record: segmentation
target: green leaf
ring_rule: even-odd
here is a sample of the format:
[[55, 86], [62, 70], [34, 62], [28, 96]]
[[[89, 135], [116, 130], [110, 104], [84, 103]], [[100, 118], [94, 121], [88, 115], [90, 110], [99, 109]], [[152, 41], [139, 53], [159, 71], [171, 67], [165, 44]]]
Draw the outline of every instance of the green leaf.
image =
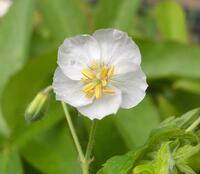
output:
[[179, 163], [181, 164], [177, 164], [178, 169], [183, 173], [186, 174], [196, 174], [196, 172], [186, 164], [184, 163]]
[[135, 22], [134, 21], [134, 16], [136, 15], [140, 5], [141, 1], [142, 0], [124, 0], [124, 1], [121, 5], [115, 20], [114, 23], [114, 27], [118, 28], [125, 31], [130, 28], [131, 23]]
[[[182, 126], [194, 119], [196, 116], [195, 114], [198, 110], [193, 110], [183, 115], [181, 118], [173, 119], [175, 118], [169, 118], [159, 125], [160, 126], [152, 131], [148, 139], [144, 145], [122, 156], [117, 156], [112, 158], [107, 161], [99, 171], [99, 174], [107, 174], [108, 172], [118, 174], [121, 170], [119, 169], [126, 169], [121, 173], [127, 174], [128, 170], [134, 167], [133, 173], [136, 174], [142, 173], [149, 174], [158, 174], [165, 173], [169, 174], [174, 173], [172, 174], [177, 174], [178, 171], [175, 167], [175, 159], [178, 165], [183, 162], [177, 159], [181, 159], [189, 158], [193, 155], [197, 154], [199, 150], [199, 146], [190, 146], [192, 145], [183, 146], [178, 152], [177, 149], [180, 144], [190, 144], [199, 143], [199, 141], [196, 134], [192, 132], [186, 132]], [[128, 137], [127, 135], [127, 139], [131, 139]], [[183, 158], [182, 155], [186, 155]], [[123, 162], [119, 161], [122, 160]]]
[[128, 173], [128, 172], [131, 168], [133, 165], [133, 161], [132, 156], [131, 156], [127, 154], [128, 155], [118, 156], [113, 157], [107, 161], [102, 170], [104, 172], [102, 173], [109, 174], [124, 174]]
[[56, 102], [54, 96], [50, 101], [48, 110], [44, 119], [39, 122], [36, 122], [32, 124], [27, 124], [24, 118], [24, 113], [25, 109], [28, 105], [31, 100], [37, 93], [39, 91], [50, 84], [51, 84], [52, 80], [52, 76], [56, 66], [56, 55], [54, 51], [53, 53], [49, 54], [33, 59], [20, 71], [11, 79], [5, 90], [3, 98], [3, 110], [7, 120], [10, 126], [12, 131], [12, 135], [9, 140], [7, 148], [14, 150], [18, 150], [22, 153], [24, 157], [30, 164], [43, 173], [53, 174], [76, 173], [80, 173], [79, 171], [76, 153], [71, 138], [65, 130], [67, 125], [59, 125], [58, 127], [54, 128], [57, 123], [62, 119], [64, 115], [62, 111], [60, 103]]
[[[10, 77], [18, 70], [20, 69], [26, 60], [28, 51], [28, 49], [32, 26], [32, 18], [33, 4], [32, 0], [18, 0], [14, 1], [12, 6], [8, 14], [6, 15], [1, 24], [0, 31], [0, 51], [1, 55], [0, 74], [1, 74], [0, 81], [0, 97], [5, 86]], [[0, 131], [5, 132], [3, 133], [9, 135], [9, 129], [4, 122], [2, 112], [0, 107]], [[17, 20], [17, 24], [16, 26], [16, 22]]]
[[136, 147], [143, 144], [147, 138], [151, 130], [157, 126], [159, 122], [159, 117], [155, 107], [154, 106], [152, 102], [148, 96], [145, 97], [145, 98], [138, 106], [128, 110], [122, 109], [117, 113], [115, 121], [116, 121], [116, 125], [123, 138], [127, 145], [131, 148]]
[[155, 170], [153, 165], [151, 164], [142, 164], [137, 166], [136, 166], [133, 171], [133, 174], [144, 174], [142, 173], [149, 174], [155, 174]]
[[200, 95], [200, 81], [194, 80], [181, 79], [176, 81], [175, 81], [173, 85], [173, 89], [177, 90], [181, 90], [190, 92], [195, 94]]
[[175, 152], [174, 157], [177, 161], [178, 163], [181, 162], [186, 162], [191, 157], [199, 152], [200, 152], [200, 144], [195, 146], [194, 146], [187, 144], [188, 145], [183, 145], [185, 146], [181, 147]]
[[23, 174], [23, 172], [22, 163], [20, 158], [18, 154], [19, 153], [12, 153], [5, 150], [6, 151], [1, 151], [0, 154], [0, 173], [3, 174]]
[[200, 59], [198, 59], [198, 58], [200, 54], [200, 47], [197, 45], [191, 46], [189, 47], [181, 44], [169, 43], [159, 43], [148, 41], [144, 41], [140, 40], [138, 43], [142, 54], [143, 55], [143, 59], [142, 66], [144, 71], [150, 79], [169, 77], [178, 77], [176, 76], [184, 77], [195, 78], [199, 79], [200, 77], [199, 69], [200, 65]]
[[60, 44], [60, 42], [64, 40], [67, 37], [72, 36], [74, 35], [88, 32], [88, 28], [86, 18], [82, 11], [81, 12], [80, 4], [77, 4], [77, 1], [71, 0], [43, 0], [38, 2], [44, 19], [44, 21], [50, 29], [51, 33], [56, 41]]
[[172, 157], [170, 151], [169, 146], [169, 142], [165, 142], [167, 143], [163, 143], [157, 153], [156, 156], [155, 160], [150, 163], [139, 165], [134, 168], [133, 173], [134, 174], [140, 174], [144, 173], [153, 174], [171, 174], [173, 170], [174, 166]]
[[95, 17], [95, 27], [96, 29], [100, 28], [113, 27], [113, 22], [114, 22], [119, 9], [120, 9], [121, 3], [122, 5], [122, 0], [115, 0], [115, 2], [114, 2], [111, 0], [100, 0], [102, 1], [98, 1]]
[[41, 134], [35, 138], [22, 148], [21, 151], [24, 157], [30, 164], [43, 173], [54, 174], [67, 174], [65, 173], [74, 174], [79, 174], [81, 173], [78, 161], [77, 153], [70, 135], [69, 135], [66, 124], [58, 124], [57, 127], [48, 130], [42, 134]]
[[97, 8], [97, 12], [95, 18], [95, 27], [98, 28], [113, 27], [118, 28], [122, 30], [127, 30], [132, 22], [135, 15], [139, 7], [139, 5], [141, 1], [139, 0], [117, 0], [114, 2], [111, 0], [101, 0], [98, 5]]
[[155, 168], [156, 166], [157, 172], [155, 173], [170, 174], [171, 174], [173, 170], [173, 160], [171, 155], [169, 146], [169, 142], [162, 144], [161, 147], [158, 152], [157, 155], [155, 163]]
[[156, 98], [158, 102], [158, 107], [160, 112], [162, 116], [162, 118], [167, 118], [174, 115], [175, 112], [176, 114], [176, 110], [175, 108], [163, 95], [159, 94], [156, 96]]
[[187, 112], [180, 117], [176, 118], [175, 117], [171, 117], [168, 119], [167, 119], [160, 124], [160, 127], [172, 126], [183, 129], [186, 129], [198, 119], [200, 115], [200, 108], [197, 108]]
[[165, 40], [170, 41], [175, 41], [183, 43], [187, 43], [188, 41], [188, 36], [186, 24], [186, 19], [183, 8], [181, 6], [177, 1], [173, 0], [167, 0], [169, 1], [164, 1], [157, 3], [155, 10], [156, 16], [156, 21], [158, 26], [159, 32], [160, 30], [161, 35]]
[[54, 125], [64, 117], [61, 113], [61, 107], [56, 103], [54, 97], [49, 104], [49, 110], [46, 114], [45, 118], [39, 122], [32, 124], [27, 124], [25, 120], [24, 115], [25, 110], [30, 102], [33, 98], [40, 90], [52, 83], [52, 76], [56, 66], [56, 55], [54, 51], [53, 53], [49, 54], [33, 59], [26, 64], [23, 69], [16, 74], [9, 82], [5, 89], [2, 101], [2, 106], [4, 115], [7, 122], [12, 132], [11, 136], [9, 140], [11, 148], [17, 149], [34, 137], [36, 135]]

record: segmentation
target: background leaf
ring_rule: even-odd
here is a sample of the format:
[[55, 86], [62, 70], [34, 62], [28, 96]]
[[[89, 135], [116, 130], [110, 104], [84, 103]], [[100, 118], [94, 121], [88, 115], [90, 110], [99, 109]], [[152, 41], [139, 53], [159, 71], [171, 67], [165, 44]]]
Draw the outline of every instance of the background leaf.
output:
[[114, 28], [112, 27], [118, 28], [122, 30], [127, 30], [130, 26], [130, 25], [134, 20], [134, 16], [135, 16], [138, 9], [141, 1], [139, 0], [133, 0], [135, 1], [129, 0], [117, 0], [114, 2], [111, 0], [101, 0], [98, 5], [97, 8], [97, 12], [95, 18], [95, 24], [96, 28], [100, 28], [109, 27]]
[[147, 75], [150, 79], [155, 78], [176, 77], [178, 76], [181, 77], [200, 78], [199, 68], [197, 67], [200, 67], [200, 59], [198, 58], [200, 53], [200, 48], [198, 45], [194, 45], [189, 47], [184, 45], [172, 43], [161, 43], [148, 41], [144, 41], [140, 40], [138, 43], [140, 47], [143, 59], [142, 66]]
[[[18, 70], [20, 69], [25, 62], [27, 58], [30, 38], [31, 34], [32, 24], [32, 20], [33, 4], [32, 0], [16, 0], [11, 8], [9, 13], [7, 15], [3, 20], [1, 24], [0, 31], [0, 51], [1, 55], [0, 72], [1, 75], [0, 80], [0, 97], [1, 97], [3, 89], [4, 89], [5, 85], [10, 77]], [[9, 135], [9, 129], [4, 122], [2, 112], [0, 106], [0, 131], [1, 131], [5, 132], [3, 133]], [[17, 20], [17, 26], [16, 24], [15, 20], [16, 22]]]
[[188, 36], [186, 24], [186, 19], [185, 14], [182, 7], [177, 1], [173, 0], [169, 0], [167, 1], [163, 1], [157, 4], [155, 9], [156, 19], [157, 25], [162, 37], [166, 40], [169, 41], [175, 41], [183, 43], [188, 43]]
[[115, 121], [118, 129], [124, 139], [124, 140], [129, 148], [137, 147], [143, 144], [147, 138], [151, 130], [157, 126], [159, 122], [159, 117], [157, 112], [150, 98], [146, 96], [144, 100], [137, 106], [133, 108], [128, 110], [122, 109], [117, 113]]
[[[64, 174], [68, 173], [79, 174], [81, 173], [80, 168], [78, 163], [78, 159], [76, 151], [70, 135], [68, 131], [67, 132], [67, 128], [66, 124], [58, 124], [55, 128], [48, 130], [43, 134], [41, 134], [28, 143], [27, 145], [23, 147], [21, 151], [25, 159], [35, 167], [44, 173], [53, 174], [57, 173], [58, 174]], [[34, 150], [37, 149], [37, 151]], [[53, 139], [54, 141], [51, 140]]]
[[60, 46], [60, 42], [62, 42], [66, 37], [73, 36], [73, 35], [87, 33], [88, 31], [88, 27], [86, 23], [86, 18], [82, 12], [80, 7], [77, 1], [71, 0], [41, 0], [43, 1], [38, 1], [41, 13], [43, 17], [44, 21], [49, 28], [53, 37], [55, 40]]
[[18, 153], [14, 153], [7, 151], [3, 151], [5, 152], [0, 152], [0, 173], [3, 174], [14, 174], [12, 173], [19, 174], [23, 174], [23, 168], [22, 163], [20, 157]]

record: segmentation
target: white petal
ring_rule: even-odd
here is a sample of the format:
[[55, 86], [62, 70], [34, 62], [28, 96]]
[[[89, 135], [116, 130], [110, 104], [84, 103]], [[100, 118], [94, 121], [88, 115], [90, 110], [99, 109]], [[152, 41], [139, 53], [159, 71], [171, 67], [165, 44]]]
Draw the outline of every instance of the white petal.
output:
[[80, 113], [86, 116], [91, 119], [101, 119], [106, 116], [111, 114], [115, 114], [118, 110], [121, 104], [121, 91], [117, 89], [115, 89], [115, 94], [107, 94], [103, 95], [101, 99], [96, 100], [91, 104], [81, 107], [79, 107], [77, 108]]
[[144, 98], [147, 87], [146, 79], [145, 75], [142, 71], [139, 65], [136, 70], [135, 68], [134, 71], [122, 74], [116, 75], [113, 76], [113, 85], [114, 85], [120, 89], [122, 93], [122, 102], [121, 107], [124, 108], [131, 108], [135, 106]]
[[57, 68], [54, 75], [53, 82], [53, 89], [56, 95], [56, 99], [59, 100], [63, 101], [75, 107], [83, 106], [88, 104], [92, 103], [92, 99], [88, 99], [82, 91], [83, 83], [79, 81], [72, 80], [70, 79], [66, 76], [64, 74], [60, 68]]
[[123, 62], [115, 66], [115, 70], [114, 74], [116, 75], [123, 74], [130, 72], [134, 72], [137, 71], [138, 67], [138, 65], [131, 62]]
[[127, 33], [114, 29], [99, 29], [101, 30], [97, 30], [93, 35], [95, 39], [96, 39], [100, 46], [101, 52], [101, 57], [104, 63], [109, 63], [107, 64], [114, 65], [119, 64], [122, 62], [129, 61], [127, 62], [132, 62], [139, 65], [141, 62], [141, 55], [138, 47], [133, 40], [129, 37], [128, 37]]
[[80, 80], [82, 76], [81, 71], [83, 68], [87, 68], [90, 64], [91, 66], [92, 61], [97, 60], [97, 62], [100, 58], [100, 51], [99, 46], [95, 39], [91, 36], [87, 35], [81, 35], [79, 36], [78, 36], [66, 39], [63, 44], [59, 47], [58, 56], [58, 63], [64, 74], [70, 78], [71, 79], [76, 80]]

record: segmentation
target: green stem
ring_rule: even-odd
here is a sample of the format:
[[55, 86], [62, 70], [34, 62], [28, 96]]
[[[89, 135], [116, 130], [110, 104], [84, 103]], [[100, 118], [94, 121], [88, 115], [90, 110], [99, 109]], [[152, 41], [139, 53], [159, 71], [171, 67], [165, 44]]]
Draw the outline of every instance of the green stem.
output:
[[68, 123], [69, 128], [75, 144], [80, 160], [80, 164], [82, 169], [83, 174], [89, 174], [89, 166], [87, 162], [83, 152], [80, 144], [75, 130], [70, 116], [68, 111], [67, 107], [64, 102], [61, 102], [62, 104], [63, 109]]
[[190, 127], [186, 129], [186, 132], [189, 132], [194, 130], [200, 123], [200, 116]]
[[52, 90], [53, 90], [52, 86], [50, 85], [46, 87], [43, 91], [47, 93], [51, 91]]
[[92, 123], [92, 125], [90, 131], [89, 139], [86, 151], [86, 156], [85, 154], [86, 161], [90, 163], [91, 161], [91, 157], [90, 159], [92, 151], [92, 150], [94, 143], [96, 128], [97, 124], [97, 120], [93, 120]]

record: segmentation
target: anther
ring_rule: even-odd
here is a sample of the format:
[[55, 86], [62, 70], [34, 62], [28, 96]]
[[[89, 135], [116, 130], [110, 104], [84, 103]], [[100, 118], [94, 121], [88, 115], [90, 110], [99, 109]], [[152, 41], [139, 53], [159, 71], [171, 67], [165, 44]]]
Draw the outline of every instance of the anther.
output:
[[94, 62], [93, 62], [91, 66], [92, 69], [94, 70], [98, 69], [98, 64]]
[[83, 69], [81, 72], [84, 76], [90, 79], [94, 79], [96, 77], [95, 73], [88, 69]]
[[110, 68], [107, 74], [109, 80], [110, 79], [111, 79], [114, 73], [115, 68], [114, 67], [114, 66]]
[[95, 93], [96, 99], [97, 99], [101, 98], [102, 94], [102, 89], [101, 84], [98, 84], [95, 88]]
[[103, 67], [100, 74], [100, 78], [103, 79], [106, 77], [109, 69], [107, 66], [103, 66]]
[[87, 92], [86, 95], [87, 98], [91, 98], [94, 94], [94, 90], [91, 90]]
[[101, 80], [102, 85], [104, 88], [107, 84], [107, 81], [104, 79], [105, 80]]
[[88, 83], [90, 80], [87, 78], [83, 78], [85, 77], [81, 78], [81, 81], [84, 83]]
[[92, 82], [86, 85], [82, 88], [82, 91], [86, 93], [94, 88], [97, 84], [96, 82]]
[[103, 93], [110, 94], [114, 94], [116, 92], [114, 90], [110, 89], [103, 89]]

